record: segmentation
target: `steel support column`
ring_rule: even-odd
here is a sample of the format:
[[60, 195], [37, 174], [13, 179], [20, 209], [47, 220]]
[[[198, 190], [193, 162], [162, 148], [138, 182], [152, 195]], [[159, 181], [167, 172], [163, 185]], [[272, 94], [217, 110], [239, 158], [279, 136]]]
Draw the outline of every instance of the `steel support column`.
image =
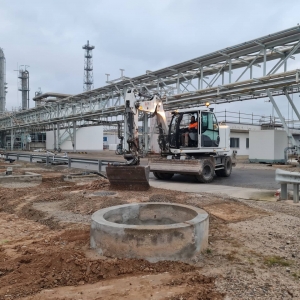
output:
[[72, 140], [73, 152], [76, 152], [76, 121], [74, 121], [73, 124], [73, 136]]
[[177, 77], [177, 85], [176, 83], [177, 87], [177, 93], [180, 93], [180, 85], [179, 74]]
[[230, 58], [229, 60], [229, 83], [231, 83], [232, 68], [232, 62]]
[[14, 131], [12, 128], [11, 133], [11, 150], [13, 150], [14, 146]]
[[54, 148], [52, 149], [57, 150], [57, 139], [56, 135], [55, 124], [53, 124], [53, 129], [54, 143]]
[[123, 115], [124, 121], [124, 149], [128, 151], [129, 150], [127, 141], [128, 139], [128, 124], [127, 119], [125, 115]]
[[294, 183], [293, 186], [293, 202], [295, 203], [299, 203], [299, 184]]
[[298, 120], [300, 120], [300, 116], [299, 112], [294, 104], [294, 103], [291, 98], [289, 94], [288, 94], [286, 90], [284, 91], [286, 98], [287, 96], [287, 98], [289, 102], [292, 107], [292, 108], [297, 116]]
[[143, 119], [143, 132], [144, 148], [144, 152], [146, 155], [149, 151], [149, 144], [148, 127], [148, 115], [146, 114], [144, 114]]
[[60, 151], [61, 149], [61, 142], [60, 129], [60, 125], [61, 124], [57, 123], [57, 150]]
[[290, 142], [292, 146], [297, 146], [297, 144], [294, 138], [290, 132], [289, 128], [288, 128], [284, 118], [283, 117], [272, 95], [269, 89], [267, 89], [266, 92], [280, 120], [281, 121], [284, 128], [287, 134], [289, 141]]
[[264, 47], [263, 50], [263, 54], [264, 58], [263, 63], [263, 76], [266, 76], [266, 64], [267, 60], [266, 55], [266, 47]]
[[283, 183], [281, 184], [281, 188], [280, 199], [283, 200], [287, 200], [288, 196], [287, 183]]
[[201, 79], [200, 88], [203, 89], [203, 66], [201, 66]]

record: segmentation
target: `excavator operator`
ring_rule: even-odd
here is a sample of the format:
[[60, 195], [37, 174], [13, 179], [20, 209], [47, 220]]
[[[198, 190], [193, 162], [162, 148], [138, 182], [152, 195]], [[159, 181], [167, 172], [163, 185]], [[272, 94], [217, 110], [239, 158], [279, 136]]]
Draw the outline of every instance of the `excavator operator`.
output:
[[195, 119], [195, 116], [191, 116], [191, 121], [188, 127], [185, 131], [186, 132], [182, 133], [182, 145], [184, 145], [184, 147], [188, 147], [189, 135], [190, 132], [194, 132], [197, 131], [198, 127], [198, 123]]

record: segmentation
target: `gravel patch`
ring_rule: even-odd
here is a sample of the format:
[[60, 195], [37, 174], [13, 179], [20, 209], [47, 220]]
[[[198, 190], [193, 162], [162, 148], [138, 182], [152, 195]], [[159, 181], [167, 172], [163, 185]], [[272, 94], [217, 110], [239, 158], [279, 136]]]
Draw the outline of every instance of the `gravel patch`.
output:
[[12, 182], [10, 183], [1, 183], [0, 185], [1, 187], [14, 189], [23, 188], [36, 187], [42, 183], [38, 182], [40, 183], [23, 182]]

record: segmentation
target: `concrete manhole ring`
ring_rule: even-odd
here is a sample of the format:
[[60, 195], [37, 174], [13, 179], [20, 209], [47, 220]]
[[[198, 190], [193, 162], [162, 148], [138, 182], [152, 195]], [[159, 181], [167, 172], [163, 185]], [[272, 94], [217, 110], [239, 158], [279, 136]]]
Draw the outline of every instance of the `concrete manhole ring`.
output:
[[94, 196], [109, 196], [116, 195], [116, 192], [108, 191], [97, 191], [99, 192], [95, 192], [91, 195]]
[[149, 202], [114, 206], [102, 209], [96, 212], [92, 216], [90, 242], [91, 248], [95, 249], [101, 255], [122, 258], [141, 258], [153, 262], [164, 260], [175, 260], [184, 261], [193, 257], [208, 247], [208, 234], [209, 220], [208, 215], [204, 210], [191, 206], [171, 203]]

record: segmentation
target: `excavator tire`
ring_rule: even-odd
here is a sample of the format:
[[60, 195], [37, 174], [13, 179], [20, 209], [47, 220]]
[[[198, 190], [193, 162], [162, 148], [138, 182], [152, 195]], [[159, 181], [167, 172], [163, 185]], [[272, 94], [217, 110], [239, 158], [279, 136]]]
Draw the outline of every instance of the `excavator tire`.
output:
[[160, 173], [156, 172], [153, 172], [153, 174], [156, 178], [160, 180], [161, 179], [163, 178], [160, 177]]
[[226, 156], [224, 162], [224, 169], [218, 170], [215, 171], [216, 175], [220, 177], [229, 177], [231, 175], [232, 169], [232, 161], [230, 156]]
[[210, 159], [204, 159], [202, 165], [202, 173], [199, 175], [197, 175], [195, 176], [197, 181], [201, 183], [209, 183], [213, 181], [214, 175], [214, 166]]
[[173, 173], [165, 173], [157, 172], [153, 172], [153, 175], [158, 179], [163, 180], [167, 180], [171, 179], [174, 175]]

